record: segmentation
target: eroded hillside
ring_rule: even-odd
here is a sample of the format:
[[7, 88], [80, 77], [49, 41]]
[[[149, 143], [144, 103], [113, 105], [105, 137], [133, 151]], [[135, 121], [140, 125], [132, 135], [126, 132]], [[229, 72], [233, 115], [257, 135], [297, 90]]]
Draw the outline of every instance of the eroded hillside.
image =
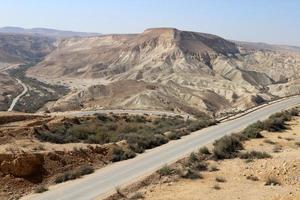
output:
[[[249, 45], [233, 43], [217, 36], [201, 33], [182, 31], [170, 28], [159, 28], [155, 29], [149, 29], [140, 34], [124, 35], [109, 35], [96, 37], [67, 39], [61, 42], [56, 49], [41, 62], [28, 71], [28, 75], [47, 82], [65, 84], [74, 88], [74, 92], [49, 107], [50, 110], [92, 109], [97, 107], [106, 108], [139, 108], [172, 110], [177, 112], [204, 111], [215, 113], [236, 112], [275, 98], [299, 93], [299, 81], [300, 59], [299, 52], [290, 49], [283, 51], [271, 49], [249, 48]], [[130, 88], [135, 88], [133, 93]]]
[[0, 63], [20, 63], [28, 61], [33, 61], [38, 60], [42, 58], [49, 53], [54, 49], [54, 45], [55, 39], [50, 38], [41, 36], [35, 36], [16, 34], [4, 33], [0, 33]]

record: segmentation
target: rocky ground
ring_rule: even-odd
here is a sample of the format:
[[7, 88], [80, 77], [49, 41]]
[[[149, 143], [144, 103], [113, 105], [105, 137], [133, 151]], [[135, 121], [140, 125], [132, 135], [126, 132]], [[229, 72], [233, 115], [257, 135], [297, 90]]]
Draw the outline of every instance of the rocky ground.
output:
[[211, 160], [207, 161], [208, 167], [201, 172], [201, 177], [182, 178], [177, 176], [167, 176], [164, 174], [173, 174], [166, 168], [146, 178], [140, 182], [134, 184], [126, 188], [117, 188], [117, 194], [107, 199], [131, 199], [172, 200], [176, 199], [197, 200], [201, 199], [214, 200], [218, 200], [222, 199], [227, 200], [237, 199], [250, 200], [296, 200], [300, 199], [300, 162], [299, 158], [300, 148], [300, 118], [298, 117], [288, 123], [290, 128], [281, 132], [270, 132], [262, 131], [263, 138], [249, 140], [244, 143], [244, 151], [253, 151], [265, 152], [272, 157], [257, 159], [242, 159], [238, 158], [221, 160]]
[[110, 163], [132, 158], [138, 153], [143, 153], [146, 149], [150, 149], [168, 142], [169, 140], [178, 139], [182, 136], [215, 123], [213, 120], [207, 118], [199, 121], [193, 120], [185, 121], [182, 117], [178, 116], [133, 115], [127, 114], [97, 114], [92, 116], [78, 117], [73, 117], [42, 115], [8, 112], [0, 112], [0, 182], [5, 183], [0, 186], [0, 199], [17, 199], [22, 196], [31, 192], [37, 192], [48, 187], [50, 185], [59, 183], [78, 178]]
[[0, 182], [5, 184], [0, 185], [0, 199], [17, 199], [27, 193], [35, 190], [40, 185], [54, 184], [56, 177], [67, 171], [72, 172], [83, 166], [90, 166], [94, 169], [100, 168], [111, 162], [112, 148], [127, 145], [122, 143], [116, 144], [102, 145], [78, 143], [56, 144], [40, 141], [34, 137], [33, 127], [38, 127], [46, 123], [60, 123], [63, 118], [53, 118], [45, 116], [35, 116], [26, 114], [12, 113], [0, 113], [0, 135], [1, 139], [0, 150]]

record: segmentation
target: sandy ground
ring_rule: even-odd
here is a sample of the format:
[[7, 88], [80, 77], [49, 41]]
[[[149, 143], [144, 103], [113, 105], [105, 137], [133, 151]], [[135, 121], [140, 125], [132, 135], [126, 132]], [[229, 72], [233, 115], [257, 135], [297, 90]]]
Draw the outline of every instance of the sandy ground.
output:
[[[291, 122], [291, 129], [281, 133], [264, 133], [265, 138], [248, 141], [245, 145], [245, 149], [250, 150], [265, 151], [272, 155], [272, 159], [257, 159], [252, 162], [246, 163], [244, 160], [236, 159], [214, 162], [210, 164], [217, 166], [219, 170], [215, 172], [203, 172], [203, 179], [195, 180], [190, 180], [180, 179], [176, 182], [157, 184], [159, 185], [151, 185], [143, 189], [145, 192], [144, 199], [155, 200], [199, 200], [203, 199], [208, 200], [233, 200], [237, 199], [246, 200], [300, 200], [300, 147], [295, 144], [300, 141], [300, 117], [295, 121]], [[265, 186], [265, 182], [268, 177], [276, 177], [280, 182], [281, 186]], [[215, 177], [221, 177], [227, 180], [223, 183], [218, 183]], [[281, 147], [280, 152], [274, 154], [273, 150], [275, 146]], [[257, 182], [246, 178], [250, 176], [258, 178]], [[276, 143], [271, 145], [265, 141], [268, 139]], [[221, 189], [214, 189], [217, 184]]]

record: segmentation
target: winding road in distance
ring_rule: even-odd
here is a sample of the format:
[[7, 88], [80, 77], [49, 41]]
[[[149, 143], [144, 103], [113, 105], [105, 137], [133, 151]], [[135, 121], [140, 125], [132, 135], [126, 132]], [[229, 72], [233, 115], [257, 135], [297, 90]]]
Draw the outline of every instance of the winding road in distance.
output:
[[270, 105], [261, 108], [234, 120], [228, 121], [194, 132], [190, 135], [186, 136], [179, 140], [169, 142], [168, 144], [149, 150], [133, 159], [119, 162], [109, 165], [99, 170], [92, 174], [79, 179], [50, 187], [50, 190], [41, 194], [35, 194], [21, 198], [28, 200], [83, 200], [100, 199], [113, 192], [115, 187], [129, 184], [137, 180], [140, 178], [150, 174], [164, 165], [175, 161], [198, 149], [202, 146], [212, 142], [217, 139], [227, 134], [239, 131], [254, 122], [265, 119], [272, 114], [297, 105], [300, 105], [300, 96], [292, 97]]
[[19, 79], [16, 79], [19, 85], [20, 84], [21, 84], [23, 88], [23, 89], [22, 93], [18, 95], [18, 96], [14, 98], [8, 110], [6, 111], [13, 111], [14, 108], [16, 104], [19, 100], [19, 99], [25, 95], [28, 91], [28, 87]]
[[[13, 111], [14, 108], [17, 103], [21, 97], [22, 97], [28, 92], [28, 88], [20, 79], [16, 78], [15, 79], [17, 80], [18, 84], [19, 84], [23, 87], [23, 91], [17, 96], [14, 98], [8, 110], [6, 111]], [[0, 73], [5, 72], [6, 74], [6, 71], [12, 68], [15, 68], [20, 66], [22, 64], [13, 64], [15, 65], [10, 65], [6, 67], [0, 68]]]

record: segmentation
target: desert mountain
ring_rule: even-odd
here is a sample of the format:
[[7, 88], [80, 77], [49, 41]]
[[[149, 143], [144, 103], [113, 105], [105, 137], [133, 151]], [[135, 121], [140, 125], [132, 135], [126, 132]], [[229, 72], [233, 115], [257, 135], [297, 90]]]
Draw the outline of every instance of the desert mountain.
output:
[[100, 35], [99, 33], [94, 33], [80, 32], [68, 31], [60, 30], [45, 28], [36, 28], [28, 29], [17, 27], [3, 27], [1, 28], [0, 29], [0, 33], [18, 34], [27, 35], [36, 35], [50, 37], [57, 38], [61, 38], [80, 37], [86, 37]]
[[274, 51], [287, 52], [292, 53], [290, 52], [300, 53], [300, 47], [296, 46], [282, 45], [276, 45], [264, 43], [259, 43], [247, 42], [237, 41], [233, 41], [233, 42], [242, 47], [248, 51], [260, 51], [258, 50], [265, 51]]
[[42, 58], [52, 51], [55, 47], [54, 45], [55, 39], [49, 38], [49, 37], [14, 34], [0, 33], [0, 62], [5, 63], [17, 63], [38, 60]]
[[214, 35], [209, 34], [183, 31], [171, 28], [157, 28], [145, 30], [142, 34], [120, 35], [111, 35], [83, 38], [73, 38], [64, 40], [41, 62], [28, 71], [28, 75], [44, 80], [62, 82], [66, 80], [70, 80], [67, 84], [75, 87], [81, 85], [81, 89], [74, 92], [52, 105], [49, 109], [58, 110], [79, 109], [83, 108], [104, 107], [114, 108], [118, 107], [152, 109], [162, 109], [183, 112], [190, 112], [205, 111], [213, 113], [219, 113], [244, 109], [273, 98], [299, 93], [300, 87], [298, 83], [300, 66], [299, 54], [295, 51], [291, 52], [285, 51], [258, 49], [249, 48], [246, 44], [235, 43]]

